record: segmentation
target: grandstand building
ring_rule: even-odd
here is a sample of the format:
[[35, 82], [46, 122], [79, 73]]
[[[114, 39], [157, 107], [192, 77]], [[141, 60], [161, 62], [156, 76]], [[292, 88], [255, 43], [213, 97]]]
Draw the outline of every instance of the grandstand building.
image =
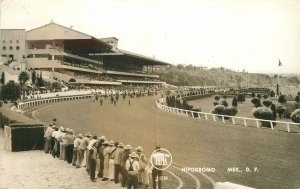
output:
[[[28, 31], [22, 30], [1, 30], [2, 43], [4, 42], [1, 53], [2, 56], [10, 58], [10, 62], [6, 62], [11, 69], [15, 69], [11, 65], [25, 62], [24, 66], [18, 67], [18, 70], [33, 70], [42, 71], [44, 79], [67, 82], [73, 77], [78, 84], [91, 85], [116, 85], [139, 84], [155, 84], [161, 85], [166, 83], [159, 80], [159, 76], [154, 74], [155, 69], [168, 66], [169, 64], [152, 58], [123, 50], [118, 49], [118, 39], [114, 37], [100, 39], [73, 29], [51, 22], [51, 23]], [[10, 47], [10, 41], [13, 48]]]

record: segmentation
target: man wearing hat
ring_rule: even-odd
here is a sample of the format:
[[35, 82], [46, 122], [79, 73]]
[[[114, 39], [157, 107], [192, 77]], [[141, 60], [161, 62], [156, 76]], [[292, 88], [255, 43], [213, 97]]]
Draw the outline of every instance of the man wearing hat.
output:
[[104, 176], [102, 180], [102, 181], [106, 181], [109, 180], [109, 153], [113, 143], [113, 141], [110, 141], [103, 151], [104, 160], [104, 164], [103, 175]]
[[92, 140], [89, 145], [90, 146], [92, 146], [89, 149], [89, 157], [88, 155], [89, 161], [89, 173], [91, 181], [96, 182], [95, 174], [96, 168], [97, 152], [97, 148], [96, 148], [98, 144], [98, 140]]
[[139, 162], [137, 161], [138, 157], [138, 154], [137, 156], [136, 152], [132, 152], [129, 156], [130, 157], [126, 162], [125, 167], [128, 173], [127, 178], [127, 189], [132, 189], [130, 188], [137, 189], [138, 187], [138, 180]]
[[49, 151], [50, 154], [54, 153], [55, 140], [55, 136], [58, 131], [58, 129], [54, 124], [52, 127], [53, 130], [51, 135], [50, 144], [50, 153]]
[[51, 122], [50, 124], [47, 128], [44, 135], [44, 151], [45, 153], [49, 153], [50, 149], [50, 142], [52, 134], [52, 132], [55, 130], [52, 128], [53, 124]]
[[121, 163], [122, 154], [124, 146], [124, 145], [122, 142], [118, 144], [118, 148], [116, 149], [114, 163], [115, 169], [114, 176], [114, 180], [116, 184], [119, 182], [119, 177], [118, 179], [119, 174], [122, 174], [122, 170]]
[[114, 162], [115, 157], [115, 153], [118, 147], [119, 143], [120, 142], [114, 142], [112, 141], [111, 145], [110, 143], [111, 147], [111, 148], [109, 152], [109, 178], [110, 180], [114, 180], [115, 167]]
[[105, 136], [101, 136], [99, 139], [98, 146], [98, 151], [100, 162], [99, 171], [97, 175], [99, 178], [103, 178], [104, 161], [103, 151], [108, 145], [108, 141], [107, 141]]
[[92, 140], [90, 141], [86, 150], [86, 170], [89, 175], [90, 173], [90, 156], [89, 158], [90, 152], [89, 152], [96, 141], [97, 143], [98, 141], [97, 137], [98, 136], [94, 135]]
[[59, 157], [60, 155], [60, 139], [63, 134], [64, 129], [62, 126], [60, 127], [59, 128], [55, 135], [55, 145], [54, 150], [55, 148], [54, 157]]
[[87, 150], [88, 145], [90, 141], [91, 134], [90, 133], [86, 133], [84, 138], [82, 140], [78, 148], [78, 154], [76, 166], [78, 168], [80, 168], [85, 155], [85, 151]]
[[72, 161], [72, 165], [75, 166], [76, 166], [76, 163], [78, 155], [78, 148], [82, 140], [83, 136], [82, 134], [79, 134], [75, 140], [74, 141], [73, 156]]
[[122, 175], [122, 187], [126, 187], [127, 177], [127, 171], [125, 165], [126, 165], [126, 161], [127, 161], [129, 157], [130, 151], [132, 149], [131, 145], [126, 145], [124, 148], [123, 152], [122, 153], [121, 159]]
[[147, 186], [149, 185], [148, 180], [150, 180], [146, 178], [147, 176], [146, 170], [145, 169], [147, 165], [147, 163], [145, 155], [142, 153], [143, 149], [141, 146], [139, 146], [136, 148], [137, 156], [138, 154], [139, 168], [140, 168], [138, 174], [138, 181], [139, 185], [143, 185]]
[[59, 129], [56, 127], [54, 127], [54, 131], [52, 132], [51, 141], [51, 149], [50, 147], [51, 151], [51, 154], [54, 158], [55, 156], [56, 150], [55, 152], [56, 148], [56, 145], [55, 147], [56, 143], [56, 138], [55, 137], [58, 132]]
[[75, 134], [74, 136], [74, 131], [71, 129], [69, 129], [67, 133], [63, 138], [65, 145], [65, 157], [69, 165], [70, 164], [72, 163], [73, 152], [74, 146], [74, 141], [76, 138]]

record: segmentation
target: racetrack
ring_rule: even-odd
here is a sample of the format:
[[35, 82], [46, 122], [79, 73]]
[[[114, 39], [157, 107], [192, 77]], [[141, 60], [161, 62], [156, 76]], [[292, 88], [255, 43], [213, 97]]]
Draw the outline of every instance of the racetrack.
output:
[[[284, 189], [300, 188], [300, 169], [298, 169], [300, 153], [299, 147], [300, 135], [298, 134], [274, 131], [267, 129], [259, 129], [232, 125], [228, 124], [218, 123], [178, 116], [160, 110], [155, 107], [155, 103], [156, 97], [147, 97], [139, 99], [133, 99], [130, 107], [126, 101], [120, 100], [115, 108], [107, 98], [101, 108], [99, 102], [92, 102], [89, 100], [70, 101], [42, 106], [33, 113], [38, 120], [48, 123], [55, 117], [58, 121], [58, 126], [62, 126], [72, 128], [78, 133], [83, 133], [90, 132], [99, 136], [104, 135], [108, 138], [130, 144], [135, 147], [141, 145], [144, 149], [146, 155], [148, 158], [157, 144], [169, 150], [173, 156], [173, 161], [177, 167], [182, 168], [179, 166], [210, 168], [215, 168], [215, 172], [205, 174], [211, 178], [216, 182], [222, 182], [227, 181], [257, 188]], [[189, 175], [173, 167], [169, 169], [183, 180], [183, 189], [196, 188], [196, 181]], [[200, 173], [191, 173], [201, 182], [201, 188], [213, 188], [211, 182]], [[228, 172], [227, 168], [239, 167], [242, 172]], [[168, 181], [164, 181], [164, 188], [168, 188]], [[246, 172], [246, 167], [250, 168], [251, 172]], [[255, 167], [258, 171], [254, 172]], [[26, 113], [30, 114], [31, 110]]]

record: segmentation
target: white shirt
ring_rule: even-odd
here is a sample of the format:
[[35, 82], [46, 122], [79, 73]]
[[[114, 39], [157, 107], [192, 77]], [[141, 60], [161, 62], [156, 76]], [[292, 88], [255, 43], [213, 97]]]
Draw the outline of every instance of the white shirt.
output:
[[132, 164], [133, 171], [136, 171], [136, 173], [139, 169], [139, 162], [136, 160], [134, 160], [130, 158], [126, 161], [125, 167], [128, 172], [130, 167], [130, 161]]

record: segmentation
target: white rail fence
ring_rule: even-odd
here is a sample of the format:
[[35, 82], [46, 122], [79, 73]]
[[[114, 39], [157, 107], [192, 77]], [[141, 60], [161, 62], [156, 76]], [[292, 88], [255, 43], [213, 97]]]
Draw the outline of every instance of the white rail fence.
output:
[[57, 102], [68, 101], [82, 99], [87, 99], [92, 97], [94, 95], [92, 94], [88, 94], [86, 95], [82, 95], [66, 96], [52, 97], [39, 99], [35, 99], [28, 101], [18, 103], [18, 105], [14, 107], [15, 110], [19, 110], [19, 111], [27, 108], [44, 104], [53, 103]]
[[219, 120], [220, 120], [224, 123], [231, 123], [234, 125], [240, 124], [246, 126], [246, 127], [254, 124], [257, 128], [261, 128], [260, 122], [269, 122], [272, 130], [274, 130], [275, 125], [279, 124], [284, 125], [286, 126], [286, 130], [287, 132], [291, 132], [291, 127], [292, 125], [296, 126], [300, 125], [299, 123], [287, 122], [268, 120], [259, 119], [233, 116], [221, 115], [217, 114], [187, 110], [171, 107], [162, 104], [166, 100], [164, 98], [157, 100], [156, 107], [164, 111], [172, 113], [177, 115], [194, 118], [198, 119], [211, 120], [215, 122]]

